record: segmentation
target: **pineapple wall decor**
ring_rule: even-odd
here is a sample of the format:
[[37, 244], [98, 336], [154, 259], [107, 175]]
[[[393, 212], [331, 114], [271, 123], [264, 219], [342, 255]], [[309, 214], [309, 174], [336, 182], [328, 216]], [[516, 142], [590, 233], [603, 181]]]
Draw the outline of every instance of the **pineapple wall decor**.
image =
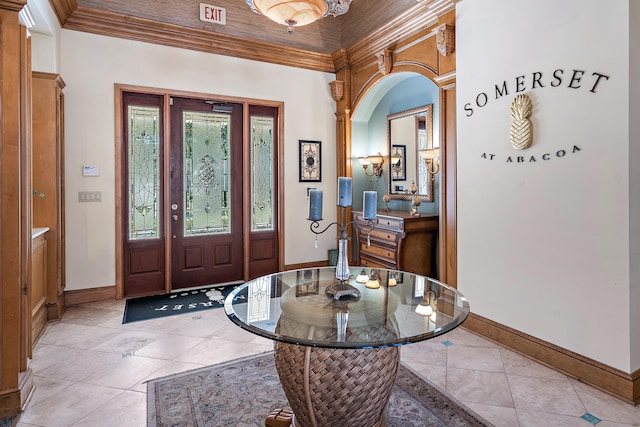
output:
[[511, 143], [515, 149], [522, 150], [529, 148], [531, 146], [533, 139], [533, 127], [531, 121], [528, 119], [532, 112], [532, 103], [529, 97], [521, 94], [515, 97], [511, 105], [511, 116], [513, 120], [510, 131]]

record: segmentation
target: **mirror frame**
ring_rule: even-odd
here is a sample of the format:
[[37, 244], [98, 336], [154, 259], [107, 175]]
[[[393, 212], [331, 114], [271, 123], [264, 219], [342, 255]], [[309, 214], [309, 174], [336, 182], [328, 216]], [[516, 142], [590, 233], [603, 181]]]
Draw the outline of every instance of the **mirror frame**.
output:
[[[415, 116], [420, 113], [426, 113], [427, 148], [433, 148], [433, 104], [428, 104], [422, 106], [392, 114], [387, 116], [387, 149], [389, 154], [388, 177], [387, 194], [393, 200], [412, 200], [414, 195], [409, 192], [405, 193], [392, 192], [392, 174], [391, 155], [392, 151], [391, 128], [391, 120], [411, 116]], [[415, 197], [424, 202], [434, 202], [434, 175], [427, 171], [427, 194], [420, 194], [416, 193]], [[433, 159], [425, 159], [428, 169], [433, 170]], [[420, 157], [416, 146], [416, 158], [419, 159]], [[416, 175], [416, 180], [419, 178]]]

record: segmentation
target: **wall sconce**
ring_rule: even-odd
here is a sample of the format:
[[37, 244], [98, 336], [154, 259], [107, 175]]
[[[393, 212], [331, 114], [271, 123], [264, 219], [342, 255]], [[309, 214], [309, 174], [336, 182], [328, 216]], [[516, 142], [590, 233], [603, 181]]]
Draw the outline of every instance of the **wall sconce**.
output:
[[402, 164], [402, 158], [399, 156], [391, 156], [390, 159], [391, 167], [393, 172], [395, 176], [402, 172], [403, 165]]
[[371, 289], [376, 289], [380, 288], [380, 283], [379, 276], [377, 272], [377, 271], [372, 269], [369, 276], [369, 280], [366, 282], [365, 287]]
[[426, 317], [434, 314], [437, 304], [436, 300], [437, 296], [434, 290], [429, 290], [424, 293], [423, 300], [416, 306], [415, 311], [418, 314]]
[[[420, 155], [425, 161], [427, 166], [427, 170], [432, 176], [438, 173], [440, 169], [439, 158], [439, 148], [433, 148], [431, 149], [421, 150]], [[431, 160], [431, 169], [430, 167], [429, 160]], [[433, 165], [435, 162], [435, 168]]]
[[[378, 177], [383, 173], [382, 165], [384, 164], [384, 157], [379, 153], [375, 156], [359, 157], [358, 159], [365, 171], [366, 176], [370, 177], [370, 181], [372, 181], [372, 177], [376, 176], [376, 182]], [[371, 174], [367, 171], [370, 164], [372, 167]]]
[[368, 282], [369, 278], [368, 274], [366, 273], [365, 269], [361, 269], [363, 270], [357, 275], [356, 279], [355, 279], [357, 283], [364, 283]]
[[389, 271], [388, 280], [387, 282], [389, 287], [393, 287], [397, 286], [397, 280], [395, 274], [396, 273], [390, 272]]

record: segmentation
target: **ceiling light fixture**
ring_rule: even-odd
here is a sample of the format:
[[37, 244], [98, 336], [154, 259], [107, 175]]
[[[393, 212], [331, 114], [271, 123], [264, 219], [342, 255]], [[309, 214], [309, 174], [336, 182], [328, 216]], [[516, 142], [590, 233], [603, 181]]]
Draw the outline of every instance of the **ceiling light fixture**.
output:
[[348, 11], [352, 0], [245, 0], [254, 12], [259, 13], [279, 24], [287, 26], [287, 30], [290, 35], [294, 32], [294, 27], [306, 25], [311, 23], [328, 15], [337, 16], [344, 14]]

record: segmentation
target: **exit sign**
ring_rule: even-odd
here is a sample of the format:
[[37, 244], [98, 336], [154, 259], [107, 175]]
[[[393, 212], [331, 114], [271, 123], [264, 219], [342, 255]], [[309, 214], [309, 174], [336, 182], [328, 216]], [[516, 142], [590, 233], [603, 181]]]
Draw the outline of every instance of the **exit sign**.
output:
[[223, 25], [226, 25], [226, 9], [221, 7], [200, 3], [200, 20], [202, 21], [215, 23]]

